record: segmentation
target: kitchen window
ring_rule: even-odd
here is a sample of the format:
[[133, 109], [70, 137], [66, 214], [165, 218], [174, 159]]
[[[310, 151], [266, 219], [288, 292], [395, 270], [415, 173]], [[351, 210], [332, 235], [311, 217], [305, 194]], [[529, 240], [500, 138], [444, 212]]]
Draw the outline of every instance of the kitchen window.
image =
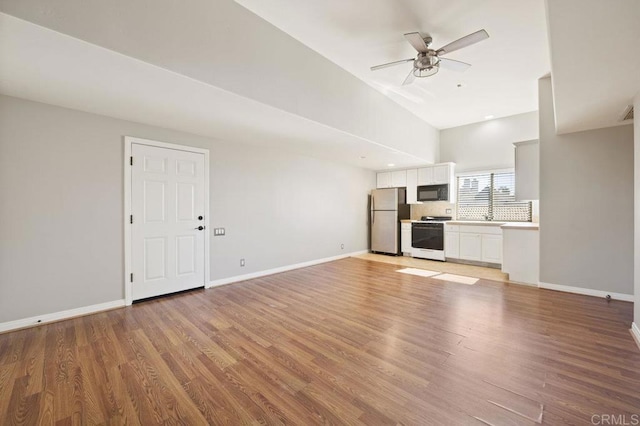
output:
[[532, 218], [532, 207], [531, 202], [515, 201], [515, 172], [508, 172], [491, 172], [462, 175], [457, 177], [457, 220], [517, 221], [522, 222], [530, 222]]

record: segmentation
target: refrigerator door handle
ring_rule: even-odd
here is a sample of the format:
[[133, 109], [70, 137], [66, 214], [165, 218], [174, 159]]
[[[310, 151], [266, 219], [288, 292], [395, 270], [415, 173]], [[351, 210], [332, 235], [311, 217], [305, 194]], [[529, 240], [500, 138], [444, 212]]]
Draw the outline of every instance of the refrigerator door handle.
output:
[[372, 225], [374, 222], [375, 224], [375, 210], [371, 210]]
[[372, 194], [372, 205], [371, 210], [374, 211], [375, 211], [375, 198]]

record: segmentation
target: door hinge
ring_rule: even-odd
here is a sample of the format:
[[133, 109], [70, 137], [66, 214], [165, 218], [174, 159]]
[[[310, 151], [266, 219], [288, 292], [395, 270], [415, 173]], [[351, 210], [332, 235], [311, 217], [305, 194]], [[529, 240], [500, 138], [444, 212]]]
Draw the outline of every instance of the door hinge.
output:
[[130, 282], [133, 282], [133, 273], [131, 273], [130, 276]]
[[133, 163], [133, 156], [131, 156], [130, 159], [130, 164], [132, 167]]
[[130, 224], [133, 224], [133, 215], [130, 215]]

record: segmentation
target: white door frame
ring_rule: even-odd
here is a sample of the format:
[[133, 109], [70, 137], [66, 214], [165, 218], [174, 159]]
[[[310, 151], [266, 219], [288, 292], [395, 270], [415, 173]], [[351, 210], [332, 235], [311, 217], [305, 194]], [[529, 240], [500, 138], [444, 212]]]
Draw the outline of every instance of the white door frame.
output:
[[130, 216], [132, 212], [131, 186], [132, 182], [132, 169], [130, 161], [132, 154], [132, 144], [138, 144], [183, 151], [204, 154], [204, 224], [206, 231], [204, 234], [204, 287], [206, 288], [210, 279], [210, 255], [209, 257], [210, 243], [209, 217], [210, 211], [209, 182], [209, 150], [182, 145], [168, 143], [134, 137], [128, 136], [124, 136], [124, 212], [123, 216], [124, 222], [124, 279], [125, 305], [132, 305], [132, 284], [131, 280], [132, 268], [132, 237], [131, 239], [132, 226], [130, 222]]

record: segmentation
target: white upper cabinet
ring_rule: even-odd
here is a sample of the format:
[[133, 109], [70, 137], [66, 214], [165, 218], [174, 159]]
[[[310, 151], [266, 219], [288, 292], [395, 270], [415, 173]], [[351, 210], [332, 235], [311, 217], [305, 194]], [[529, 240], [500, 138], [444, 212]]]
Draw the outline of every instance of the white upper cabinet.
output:
[[390, 188], [391, 186], [391, 172], [379, 172], [381, 173], [377, 173], [377, 184], [376, 188], [378, 189], [385, 188]]
[[419, 168], [418, 171], [418, 185], [428, 185], [433, 183], [433, 167], [425, 167], [423, 168]]
[[408, 204], [420, 204], [417, 200], [417, 187], [423, 185], [449, 184], [449, 202], [455, 202], [455, 193], [456, 187], [454, 173], [455, 163], [444, 163], [415, 169], [401, 170], [377, 173], [377, 183], [376, 188], [380, 189], [383, 188], [406, 187]]
[[405, 170], [402, 170], [398, 171], [392, 171], [391, 174], [391, 187], [406, 187], [407, 185], [407, 171]]
[[406, 171], [406, 199], [407, 204], [418, 204], [417, 199], [417, 189], [418, 169], [411, 169]]
[[522, 142], [514, 143], [515, 149], [515, 195], [517, 200], [539, 200], [539, 145], [538, 140], [531, 140]]
[[428, 185], [432, 185], [449, 184], [449, 202], [455, 202], [456, 198], [455, 163], [444, 163], [426, 167], [424, 167], [417, 169], [417, 186]]
[[433, 166], [433, 184], [446, 184], [450, 183], [449, 178], [450, 164], [443, 164], [441, 165], [437, 165]]
[[437, 164], [432, 166], [420, 168], [418, 170], [418, 185], [453, 184], [454, 167], [454, 163], [444, 163], [442, 164]]
[[379, 189], [384, 188], [407, 187], [407, 175], [405, 170], [400, 171], [382, 172], [377, 173], [377, 183], [376, 188]]

